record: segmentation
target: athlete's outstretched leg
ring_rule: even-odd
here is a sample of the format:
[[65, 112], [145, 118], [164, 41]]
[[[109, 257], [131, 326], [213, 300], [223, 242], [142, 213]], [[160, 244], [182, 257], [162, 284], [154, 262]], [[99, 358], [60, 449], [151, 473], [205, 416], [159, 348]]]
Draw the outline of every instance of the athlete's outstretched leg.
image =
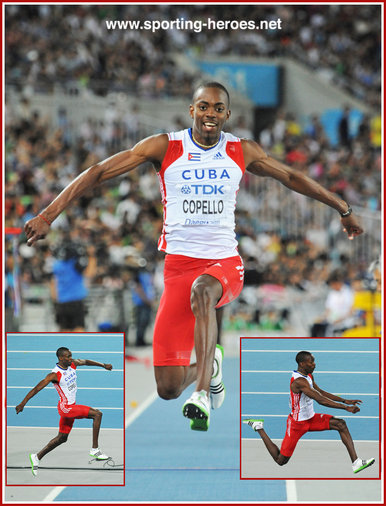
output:
[[277, 445], [273, 443], [273, 442], [269, 437], [265, 431], [264, 429], [258, 429], [257, 431], [259, 434], [270, 455], [271, 455], [273, 459], [277, 464], [281, 466], [286, 464], [290, 459], [290, 457], [285, 456], [281, 454], [279, 449]]
[[343, 443], [346, 447], [352, 462], [356, 461], [358, 457], [357, 455], [351, 435], [345, 421], [342, 419], [330, 418], [330, 429], [338, 430], [340, 436]]
[[50, 452], [60, 445], [66, 442], [68, 438], [68, 434], [59, 432], [58, 435], [48, 442], [46, 446], [39, 452], [37, 454], [37, 458], [40, 460], [48, 453]]
[[281, 453], [279, 448], [270, 438], [265, 431], [263, 427], [263, 420], [261, 419], [255, 420], [257, 419], [247, 419], [242, 422], [247, 424], [256, 432], [258, 432], [261, 438], [269, 453], [277, 464], [281, 466], [286, 464], [290, 460], [290, 456], [286, 456]]

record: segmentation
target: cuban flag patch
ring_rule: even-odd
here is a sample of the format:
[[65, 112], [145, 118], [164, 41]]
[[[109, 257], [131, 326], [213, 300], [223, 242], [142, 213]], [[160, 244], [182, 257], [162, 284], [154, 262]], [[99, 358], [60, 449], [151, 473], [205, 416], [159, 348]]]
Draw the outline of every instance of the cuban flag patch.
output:
[[201, 161], [201, 153], [197, 152], [195, 153], [188, 153], [188, 161]]

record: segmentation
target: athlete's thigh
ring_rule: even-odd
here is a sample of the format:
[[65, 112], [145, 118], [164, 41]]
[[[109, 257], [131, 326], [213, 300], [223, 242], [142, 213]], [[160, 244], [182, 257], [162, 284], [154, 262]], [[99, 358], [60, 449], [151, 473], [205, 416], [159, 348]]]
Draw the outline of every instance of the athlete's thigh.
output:
[[244, 280], [244, 267], [243, 262], [240, 256], [233, 257], [217, 260], [215, 261], [205, 269], [204, 274], [207, 274], [217, 279], [222, 284], [222, 295], [216, 306], [218, 308], [236, 299], [241, 292]]
[[72, 418], [61, 416], [59, 422], [59, 433], [69, 434], [71, 432], [75, 419], [76, 418]]
[[332, 415], [316, 413], [309, 422], [309, 431], [320, 431], [329, 430], [331, 429], [330, 425], [330, 421], [333, 417]]
[[285, 436], [283, 440], [281, 445], [280, 452], [283, 456], [287, 457], [291, 457], [294, 451], [299, 440], [308, 430], [308, 424], [304, 423], [300, 423], [295, 421], [290, 417], [288, 417], [287, 422], [287, 426]]
[[190, 302], [191, 286], [196, 276], [189, 274], [184, 275], [183, 274], [166, 279], [164, 290], [160, 302], [156, 317], [154, 329], [153, 350], [154, 366], [181, 365], [189, 365], [190, 361], [190, 357], [194, 344], [194, 327], [195, 321]]

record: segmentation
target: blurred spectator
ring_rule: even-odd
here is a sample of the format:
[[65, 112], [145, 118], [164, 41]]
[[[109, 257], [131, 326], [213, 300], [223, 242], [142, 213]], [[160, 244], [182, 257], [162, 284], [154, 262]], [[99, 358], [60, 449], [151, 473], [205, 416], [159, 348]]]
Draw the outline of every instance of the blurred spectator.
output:
[[132, 299], [134, 307], [134, 314], [136, 329], [136, 339], [135, 346], [139, 347], [146, 346], [145, 338], [146, 330], [151, 322], [151, 316], [152, 308], [155, 298], [155, 294], [153, 280], [153, 275], [148, 269], [138, 270], [134, 278], [134, 283], [132, 291]]
[[338, 271], [333, 271], [330, 276], [328, 282], [330, 289], [325, 304], [325, 312], [320, 321], [315, 323], [311, 330], [311, 337], [320, 337], [333, 336], [338, 332], [340, 333], [349, 328], [355, 326], [356, 322], [353, 313], [354, 292], [344, 281], [344, 277], [342, 273]]
[[85, 248], [78, 244], [65, 240], [60, 246], [56, 248], [54, 255], [56, 259], [53, 263], [52, 268], [53, 279], [50, 285], [51, 289], [51, 295], [54, 302], [56, 317], [56, 321], [59, 327], [60, 331], [70, 331], [79, 332], [85, 330], [85, 299], [88, 293], [85, 283], [84, 272], [88, 264], [88, 258]]
[[350, 148], [351, 144], [350, 127], [350, 109], [347, 105], [344, 109], [342, 116], [339, 123], [339, 140], [341, 145], [345, 147]]

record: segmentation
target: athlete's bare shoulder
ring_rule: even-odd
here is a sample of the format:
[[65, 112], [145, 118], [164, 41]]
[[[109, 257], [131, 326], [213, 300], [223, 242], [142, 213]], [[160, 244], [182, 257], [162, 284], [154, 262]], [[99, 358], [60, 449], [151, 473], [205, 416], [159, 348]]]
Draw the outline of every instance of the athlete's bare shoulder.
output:
[[147, 160], [160, 165], [164, 159], [168, 146], [168, 134], [155, 134], [144, 139], [138, 142], [132, 149], [133, 153], [137, 154], [144, 157]]
[[254, 163], [255, 164], [268, 157], [267, 155], [260, 145], [256, 141], [249, 139], [243, 138], [241, 141], [246, 169], [250, 171], [256, 172], [250, 169], [255, 169]]
[[293, 393], [298, 393], [302, 392], [305, 388], [309, 388], [309, 384], [307, 380], [305, 378], [301, 377], [295, 379], [294, 380], [291, 384], [290, 387]]

